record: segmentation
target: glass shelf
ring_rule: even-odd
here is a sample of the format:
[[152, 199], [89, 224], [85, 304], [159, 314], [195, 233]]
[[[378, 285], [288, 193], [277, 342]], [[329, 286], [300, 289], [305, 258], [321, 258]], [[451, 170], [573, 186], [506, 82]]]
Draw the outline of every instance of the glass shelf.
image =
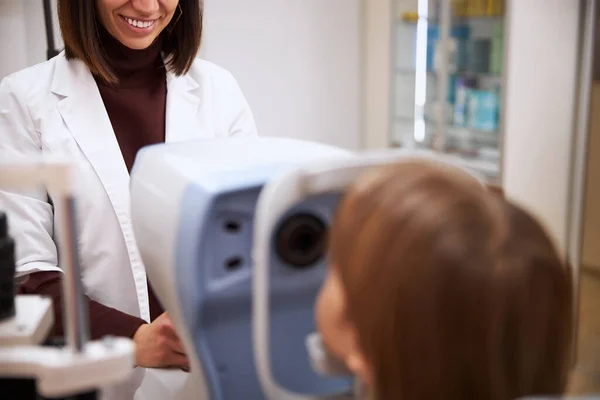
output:
[[[451, 18], [455, 20], [484, 20], [503, 19], [505, 11], [505, 0], [449, 0], [451, 5]], [[415, 23], [424, 18], [430, 21], [439, 22], [439, 16], [441, 12], [441, 5], [439, 0], [422, 1], [414, 0], [396, 0], [398, 20], [407, 23]]]
[[444, 152], [468, 161], [493, 181], [500, 178], [502, 123], [502, 99], [505, 83], [504, 70], [504, 19], [503, 14], [504, 0], [451, 0], [452, 8], [442, 8], [440, 0], [394, 0], [396, 18], [393, 22], [393, 36], [392, 99], [390, 145], [396, 147], [418, 148]]
[[[453, 19], [454, 22], [468, 23], [471, 22], [475, 23], [480, 22], [488, 22], [503, 21], [504, 16], [490, 15], [475, 15], [471, 16], [454, 16]], [[440, 22], [439, 18], [435, 17], [420, 17], [418, 19], [414, 19], [411, 17], [402, 16], [393, 22], [396, 24], [415, 25], [419, 22], [419, 19], [429, 21], [430, 24], [439, 24]]]

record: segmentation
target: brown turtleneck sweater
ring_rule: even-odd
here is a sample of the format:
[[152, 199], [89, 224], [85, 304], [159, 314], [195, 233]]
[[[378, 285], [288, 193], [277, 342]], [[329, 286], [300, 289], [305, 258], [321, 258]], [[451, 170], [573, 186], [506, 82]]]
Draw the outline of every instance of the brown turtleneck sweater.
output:
[[[160, 37], [146, 50], [133, 50], [126, 47], [109, 35], [105, 30], [101, 29], [100, 36], [111, 66], [120, 81], [116, 86], [112, 86], [96, 78], [98, 87], [128, 170], [131, 171], [136, 154], [141, 147], [165, 141], [166, 73], [161, 54], [162, 41]], [[107, 335], [133, 337], [138, 328], [145, 323], [142, 319], [124, 313], [87, 298], [89, 310], [90, 332], [93, 341]], [[53, 299], [55, 323], [51, 336], [64, 336], [62, 316], [61, 281], [61, 272], [38, 272], [30, 275], [29, 279], [19, 287], [20, 294], [38, 294], [48, 296]], [[149, 286], [149, 297], [151, 320], [159, 316], [163, 310], [154, 293]], [[123, 265], [124, 272], [129, 270], [129, 266]]]

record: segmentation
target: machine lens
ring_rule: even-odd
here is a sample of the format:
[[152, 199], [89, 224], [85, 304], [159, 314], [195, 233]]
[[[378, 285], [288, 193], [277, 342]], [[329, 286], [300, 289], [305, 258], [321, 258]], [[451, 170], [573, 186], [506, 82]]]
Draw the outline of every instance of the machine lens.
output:
[[323, 257], [326, 247], [326, 226], [322, 220], [315, 216], [310, 214], [294, 214], [283, 221], [277, 233], [276, 240], [276, 252], [283, 262], [295, 268], [305, 268], [313, 265]]

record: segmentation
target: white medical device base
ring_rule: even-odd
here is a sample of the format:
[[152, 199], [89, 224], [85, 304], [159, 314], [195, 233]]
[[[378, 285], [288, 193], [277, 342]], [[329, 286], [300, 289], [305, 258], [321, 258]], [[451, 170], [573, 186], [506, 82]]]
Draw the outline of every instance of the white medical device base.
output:
[[83, 393], [104, 387], [109, 387], [118, 383], [131, 374], [134, 361], [132, 356], [133, 346], [130, 340], [122, 338], [105, 338], [104, 340], [88, 342], [80, 353], [74, 354], [69, 348], [43, 347], [31, 345], [22, 345], [6, 347], [0, 347], [0, 375], [4, 378], [21, 378], [25, 377], [37, 380], [37, 391], [42, 395], [49, 398], [68, 397], [75, 393]]
[[64, 324], [66, 343], [65, 347], [43, 346], [54, 322], [51, 299], [38, 296], [15, 296], [15, 316], [0, 322], [0, 378], [5, 382], [23, 379], [36, 381], [36, 391], [43, 396], [53, 398], [77, 396], [86, 393], [94, 393], [104, 387], [109, 387], [124, 381], [133, 373], [134, 361], [134, 345], [130, 339], [108, 337], [98, 341], [88, 341], [87, 313], [80, 273], [76, 229], [75, 201], [71, 178], [72, 168], [69, 162], [42, 160], [35, 162], [0, 163], [0, 189], [26, 189], [43, 185], [53, 198], [55, 205], [63, 211], [63, 218], [59, 221], [61, 234], [59, 238], [60, 267], [63, 271]]
[[[21, 295], [16, 297], [16, 315], [12, 318], [8, 320], [0, 322], [0, 349], [11, 346], [36, 345], [42, 343], [47, 336], [54, 322], [51, 299], [45, 297], [33, 295]], [[0, 368], [2, 368], [1, 361], [0, 362]]]

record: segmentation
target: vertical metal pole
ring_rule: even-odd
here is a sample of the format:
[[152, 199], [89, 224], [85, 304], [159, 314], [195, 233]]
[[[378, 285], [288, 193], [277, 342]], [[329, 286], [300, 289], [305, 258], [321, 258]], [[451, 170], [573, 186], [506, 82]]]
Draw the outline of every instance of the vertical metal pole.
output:
[[52, 17], [53, 19], [51, 6], [49, 0], [42, 0], [44, 12], [44, 17], [46, 34], [47, 48], [47, 58], [48, 60], [59, 54], [55, 47], [54, 35]]
[[438, 113], [436, 135], [434, 143], [434, 150], [441, 152], [445, 151], [445, 135], [447, 128], [447, 123], [448, 107], [446, 99], [449, 88], [449, 74], [450, 70], [449, 61], [449, 53], [450, 49], [449, 42], [450, 37], [452, 9], [451, 0], [440, 0], [440, 21], [439, 25], [440, 31], [440, 39], [438, 44], [441, 50], [438, 55], [442, 54], [442, 59], [437, 61], [438, 71], [438, 90], [437, 109]]
[[73, 352], [81, 352], [89, 339], [87, 302], [85, 300], [79, 260], [76, 221], [76, 210], [75, 199], [69, 195], [58, 200], [62, 213], [59, 248], [59, 263], [64, 272], [63, 279], [63, 305], [64, 311], [63, 322], [67, 345]]
[[[589, 141], [589, 130], [590, 108], [593, 79], [596, 20], [596, 0], [583, 0], [581, 15], [583, 25], [581, 30], [579, 85], [579, 95], [577, 101], [578, 105], [573, 150], [571, 172], [571, 186], [569, 203], [567, 250], [567, 260], [573, 269], [574, 295], [574, 328], [573, 343], [577, 344], [577, 338], [579, 315], [579, 283], [581, 264], [582, 243], [586, 172], [588, 156], [587, 146]], [[574, 360], [577, 356], [576, 346], [573, 346]]]
[[84, 348], [89, 339], [88, 316], [87, 304], [82, 283], [78, 249], [76, 210], [75, 199], [72, 189], [71, 165], [67, 162], [36, 161], [32, 161], [24, 164], [19, 162], [0, 168], [0, 186], [17, 189], [24, 189], [40, 185], [45, 186], [54, 203], [60, 218], [55, 227], [58, 235], [58, 263], [63, 272], [62, 286], [63, 305], [64, 313], [63, 318], [66, 344], [75, 353], [81, 352]]

